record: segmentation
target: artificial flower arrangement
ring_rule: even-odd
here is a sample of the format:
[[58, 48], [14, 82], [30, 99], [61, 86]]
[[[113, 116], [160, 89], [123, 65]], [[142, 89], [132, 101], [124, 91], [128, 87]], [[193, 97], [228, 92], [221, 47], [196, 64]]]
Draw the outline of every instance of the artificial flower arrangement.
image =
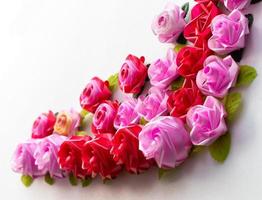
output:
[[[175, 47], [168, 50], [165, 57], [150, 63], [145, 62], [145, 58], [132, 55], [128, 55], [119, 72], [111, 76], [108, 80], [104, 81], [97, 77], [92, 78], [80, 95], [80, 104], [83, 110], [79, 112], [72, 109], [56, 113], [49, 111], [40, 115], [34, 122], [30, 139], [19, 144], [16, 149], [12, 161], [12, 169], [16, 172], [23, 174], [21, 180], [26, 186], [30, 185], [35, 178], [43, 177], [48, 184], [53, 184], [55, 179], [69, 177], [70, 183], [75, 186], [80, 179], [83, 187], [89, 185], [95, 176], [100, 176], [103, 180], [114, 179], [123, 170], [133, 174], [139, 174], [154, 166], [158, 167], [160, 177], [166, 172], [179, 166], [194, 153], [207, 149], [216, 161], [223, 162], [226, 158], [230, 149], [230, 133], [229, 126], [241, 104], [241, 94], [232, 90], [250, 84], [256, 77], [256, 71], [253, 67], [246, 65], [239, 65], [253, 21], [253, 14], [246, 14], [245, 9], [251, 4], [261, 0], [226, 0], [222, 1], [212, 0], [197, 0], [189, 15], [189, 3], [184, 4], [181, 8], [172, 2], [168, 3], [160, 14], [154, 18], [152, 25], [153, 32], [161, 43], [171, 43]], [[120, 102], [111, 97], [118, 86], [124, 96], [124, 100]], [[87, 132], [86, 126], [91, 116], [92, 120], [90, 127], [91, 133]]]

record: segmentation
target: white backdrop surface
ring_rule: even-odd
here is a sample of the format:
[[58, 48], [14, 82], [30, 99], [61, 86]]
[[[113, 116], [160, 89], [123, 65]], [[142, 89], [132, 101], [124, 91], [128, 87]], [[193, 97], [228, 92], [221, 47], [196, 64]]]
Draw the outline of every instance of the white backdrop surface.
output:
[[[32, 123], [38, 114], [49, 109], [56, 110], [66, 109], [72, 107], [80, 109], [78, 98], [81, 91], [92, 76], [97, 75], [104, 78], [119, 70], [122, 62], [129, 53], [137, 55], [144, 55], [149, 62], [156, 58], [163, 56], [168, 46], [158, 42], [152, 33], [150, 27], [153, 16], [160, 12], [166, 1], [162, 0], [110, 0], [106, 1], [90, 0], [0, 0], [0, 135], [0, 183], [1, 199], [35, 200], [90, 199], [94, 200], [103, 199], [111, 200], [144, 199], [156, 200], [165, 199], [189, 200], [193, 199], [210, 200], [231, 200], [262, 199], [262, 133], [261, 129], [262, 115], [262, 80], [261, 75], [262, 59], [261, 55], [262, 49], [262, 3], [249, 7], [255, 18], [242, 63], [257, 67], [258, 76], [252, 86], [243, 90], [243, 107], [242, 112], [231, 128], [232, 137], [232, 147], [229, 157], [223, 165], [214, 162], [207, 153], [200, 154], [187, 161], [179, 170], [159, 181], [157, 177], [157, 171], [153, 169], [139, 176], [123, 174], [113, 181], [107, 184], [102, 184], [100, 180], [95, 180], [89, 188], [71, 187], [66, 180], [57, 182], [52, 188], [41, 180], [36, 180], [30, 188], [25, 188], [20, 182], [20, 176], [12, 172], [10, 168], [10, 158], [17, 144], [29, 137]], [[182, 5], [183, 0], [176, 0], [177, 4]]]

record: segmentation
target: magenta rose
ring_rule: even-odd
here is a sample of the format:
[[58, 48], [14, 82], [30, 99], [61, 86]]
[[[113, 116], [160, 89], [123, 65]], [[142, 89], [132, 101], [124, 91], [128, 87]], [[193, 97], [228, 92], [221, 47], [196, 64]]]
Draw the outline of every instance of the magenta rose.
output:
[[212, 35], [208, 42], [208, 47], [215, 52], [223, 55], [239, 49], [244, 48], [245, 44], [245, 37], [249, 32], [248, 24], [248, 20], [241, 12], [237, 10], [234, 10], [227, 16], [223, 14], [216, 16], [213, 20], [211, 24], [211, 27]]
[[142, 57], [139, 58], [135, 56], [130, 54], [131, 55], [128, 55], [125, 61], [120, 70], [119, 74], [119, 78], [118, 80], [120, 88], [123, 92], [136, 94], [140, 92], [145, 82], [145, 81], [147, 74], [147, 68], [144, 63], [145, 59], [146, 58]]
[[251, 1], [252, 0], [221, 0], [224, 4], [227, 9], [231, 11], [235, 9], [236, 9], [240, 10], [245, 8], [249, 6]]
[[120, 105], [117, 112], [114, 122], [114, 127], [117, 129], [128, 126], [128, 125], [132, 124], [136, 124], [139, 120], [140, 118], [138, 114], [135, 110], [135, 107], [137, 103], [137, 99], [133, 98], [129, 98], [120, 104]]
[[163, 116], [156, 118], [145, 125], [139, 135], [139, 148], [143, 153], [147, 159], [154, 158], [159, 168], [173, 168], [179, 165], [187, 158], [190, 151], [192, 145], [190, 139], [189, 135], [184, 126], [183, 122], [179, 119], [175, 117], [169, 116]]
[[34, 154], [39, 140], [35, 139], [36, 140], [32, 139], [25, 142], [19, 144], [16, 149], [13, 155], [11, 163], [11, 167], [14, 172], [20, 173], [24, 175], [28, 175], [32, 177], [36, 177], [45, 175], [45, 174], [43, 170], [39, 170], [35, 162]]
[[138, 114], [146, 120], [149, 121], [154, 118], [161, 115], [165, 114], [165, 113], [167, 110], [167, 102], [168, 96], [165, 91], [160, 90], [159, 88], [153, 87], [147, 92], [149, 93], [145, 96], [146, 95], [141, 95], [138, 100], [138, 102], [135, 109]]
[[154, 19], [151, 26], [152, 28], [153, 33], [157, 36], [160, 42], [167, 43], [172, 43], [176, 41], [176, 40], [183, 31], [184, 28], [186, 24], [185, 19], [184, 20], [185, 15], [184, 11], [178, 6], [172, 2], [168, 2], [163, 11], [157, 16]]
[[225, 121], [226, 112], [222, 103], [220, 102], [215, 98], [211, 96], [207, 96], [207, 97], [203, 105], [197, 105], [193, 107], [188, 111], [187, 116], [187, 123], [190, 129], [191, 129], [190, 134], [191, 140], [194, 145], [202, 145], [206, 146], [212, 144], [217, 138], [226, 133], [227, 129], [227, 127]]
[[111, 92], [109, 88], [109, 84], [108, 81], [102, 81], [100, 78], [96, 77], [95, 77], [91, 79], [91, 80], [87, 85], [83, 91], [80, 97], [80, 104], [82, 108], [90, 112], [94, 113], [96, 109], [102, 101], [109, 99], [111, 96]]
[[228, 92], [229, 89], [234, 86], [237, 79], [239, 68], [239, 67], [236, 63], [232, 58], [231, 56], [228, 56], [223, 59], [219, 57], [215, 56], [210, 56], [205, 60], [204, 64], [204, 68], [198, 72], [196, 79], [196, 82], [198, 87], [204, 95], [211, 95], [219, 98], [223, 98]]
[[49, 113], [43, 113], [39, 116], [38, 117], [35, 121], [32, 128], [32, 138], [42, 138], [47, 136], [53, 133], [54, 126], [56, 119], [56, 118], [53, 112], [51, 111], [47, 112]]
[[166, 58], [164, 59], [159, 59], [152, 63], [149, 68], [148, 70], [148, 74], [150, 81], [151, 85], [152, 85], [159, 88], [165, 88], [169, 86], [173, 80], [177, 78], [178, 77], [176, 61], [176, 53], [171, 49], [170, 48], [167, 52]]
[[94, 115], [92, 125], [92, 132], [96, 134], [103, 133], [115, 133], [114, 122], [115, 118], [117, 114], [118, 107], [118, 103], [115, 101], [116, 102], [108, 101], [103, 102], [105, 103], [100, 104], [100, 105], [97, 109]]
[[61, 178], [64, 176], [63, 172], [60, 168], [58, 162], [58, 151], [61, 145], [67, 138], [67, 137], [56, 134], [54, 134], [42, 139], [38, 144], [36, 148], [34, 153], [35, 163], [37, 165], [38, 169], [42, 171], [44, 174], [49, 173], [51, 177], [54, 177]]

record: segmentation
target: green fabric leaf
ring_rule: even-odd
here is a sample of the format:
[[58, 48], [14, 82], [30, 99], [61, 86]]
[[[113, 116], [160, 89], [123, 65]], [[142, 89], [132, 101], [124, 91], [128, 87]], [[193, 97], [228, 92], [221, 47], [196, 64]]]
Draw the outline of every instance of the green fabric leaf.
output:
[[80, 113], [81, 117], [84, 118], [89, 112], [87, 110], [83, 109], [82, 109]]
[[173, 91], [178, 89], [181, 88], [182, 84], [183, 86], [184, 78], [180, 76], [181, 77], [179, 77], [171, 83], [171, 88]]
[[252, 14], [247, 14], [245, 15], [248, 20], [248, 25], [249, 29], [250, 29], [254, 21], [254, 18]]
[[50, 185], [53, 185], [55, 183], [55, 179], [52, 178], [49, 173], [45, 175], [45, 179], [44, 177], [46, 183]]
[[172, 170], [170, 169], [165, 169], [159, 168], [158, 171], [158, 178], [159, 180], [164, 176]]
[[86, 187], [90, 185], [92, 183], [92, 179], [91, 178], [87, 178], [82, 180], [81, 179], [82, 185], [82, 187]]
[[114, 73], [116, 74], [111, 75], [108, 79], [110, 90], [112, 91], [117, 87], [118, 83], [118, 73]]
[[201, 152], [207, 148], [204, 146], [193, 146], [191, 152], [192, 153], [197, 153]]
[[186, 2], [186, 3], [181, 6], [183, 7], [181, 7], [184, 12], [185, 12], [185, 16], [186, 16], [189, 10], [189, 2]]
[[240, 69], [238, 77], [236, 84], [236, 87], [242, 86], [246, 86], [252, 83], [255, 78], [256, 78], [257, 74], [256, 69], [254, 67], [246, 65], [242, 65], [241, 67], [240, 65]]
[[77, 131], [76, 134], [78, 136], [84, 136], [88, 134], [84, 131]]
[[76, 177], [71, 173], [69, 176], [69, 181], [72, 186], [76, 186], [78, 183], [78, 181]]
[[226, 159], [229, 153], [231, 144], [231, 136], [228, 132], [217, 139], [214, 143], [209, 146], [209, 152], [212, 158], [217, 161], [220, 162], [224, 162]]
[[33, 180], [33, 178], [31, 176], [27, 175], [22, 175], [21, 178], [21, 180], [24, 185], [24, 186], [28, 187], [32, 184]]
[[140, 122], [141, 125], [146, 125], [148, 123], [147, 119], [146, 121], [144, 117], [141, 117]]
[[186, 46], [185, 44], [176, 44], [176, 45], [174, 49], [174, 50], [177, 54], [182, 48]]
[[184, 36], [182, 32], [177, 39], [176, 42], [179, 44], [185, 45], [187, 42], [186, 38]]
[[240, 107], [242, 101], [241, 94], [236, 92], [232, 92], [234, 93], [229, 93], [225, 98], [225, 108], [227, 112], [227, 118], [228, 122], [232, 122], [237, 112]]

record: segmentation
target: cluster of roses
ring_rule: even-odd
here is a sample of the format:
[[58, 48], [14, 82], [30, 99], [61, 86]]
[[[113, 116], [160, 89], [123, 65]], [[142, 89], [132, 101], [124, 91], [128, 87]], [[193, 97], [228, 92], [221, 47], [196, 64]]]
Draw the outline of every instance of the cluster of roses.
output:
[[79, 131], [87, 131], [82, 127], [86, 115], [80, 114], [73, 110], [65, 111], [55, 114], [51, 111], [41, 114], [34, 123], [31, 139], [18, 145], [12, 161], [12, 170], [31, 177], [37, 177], [47, 175], [60, 178], [69, 175], [85, 180], [99, 175], [104, 179], [110, 179], [115, 178], [123, 168], [128, 172], [137, 174], [156, 164], [160, 168], [166, 169], [174, 168], [182, 163], [188, 157], [192, 147], [197, 145], [206, 146], [210, 145], [222, 135], [227, 132], [227, 113], [223, 105], [222, 100], [236, 83], [239, 71], [239, 67], [234, 58], [238, 51], [244, 48], [246, 36], [249, 32], [249, 19], [240, 11], [251, 3], [247, 0], [224, 0], [224, 6], [231, 12], [226, 15], [218, 7], [222, 2], [204, 0], [199, 2], [192, 8], [189, 23], [186, 19], [187, 8], [182, 9], [173, 3], [168, 3], [161, 14], [155, 17], [152, 24], [152, 30], [161, 43], [173, 43], [185, 39], [190, 43], [181, 47], [177, 52], [172, 49], [168, 50], [165, 58], [158, 59], [150, 64], [145, 64], [145, 57], [128, 56], [117, 75], [112, 77], [118, 82], [120, 90], [125, 94], [124, 101], [120, 103], [112, 98], [112, 94], [114, 83], [110, 81], [104, 81], [97, 77], [92, 78], [80, 96], [80, 104], [84, 111], [93, 114], [91, 129], [92, 135], [78, 135]]

